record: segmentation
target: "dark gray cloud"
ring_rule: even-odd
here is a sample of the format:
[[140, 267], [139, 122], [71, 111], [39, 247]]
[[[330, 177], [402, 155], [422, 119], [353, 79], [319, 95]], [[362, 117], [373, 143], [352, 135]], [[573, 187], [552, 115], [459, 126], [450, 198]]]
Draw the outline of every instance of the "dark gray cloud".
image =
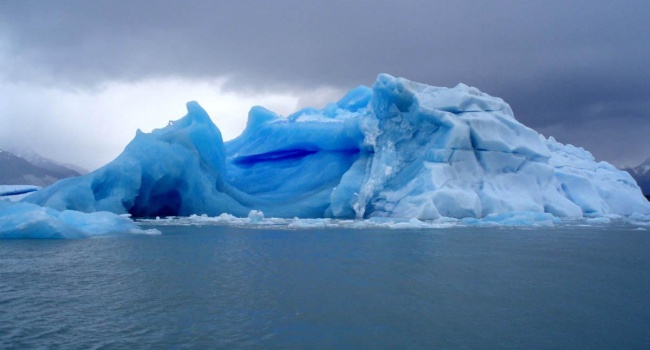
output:
[[[24, 1], [0, 2], [0, 64], [0, 76], [6, 80], [55, 85], [75, 89], [95, 88], [108, 81], [128, 81], [173, 76], [195, 78], [229, 76], [229, 89], [244, 91], [285, 89], [298, 91], [306, 87], [330, 86], [340, 88], [371, 83], [378, 72], [385, 72], [434, 85], [448, 86], [463, 82], [505, 99], [512, 105], [518, 119], [537, 130], [591, 130], [592, 137], [574, 137], [568, 131], [559, 141], [577, 143], [595, 151], [596, 156], [619, 164], [640, 161], [650, 155], [650, 143], [626, 136], [639, 123], [648, 126], [650, 105], [650, 20], [650, 2], [597, 0], [547, 1], [319, 1]], [[603, 153], [603, 140], [616, 140]]]

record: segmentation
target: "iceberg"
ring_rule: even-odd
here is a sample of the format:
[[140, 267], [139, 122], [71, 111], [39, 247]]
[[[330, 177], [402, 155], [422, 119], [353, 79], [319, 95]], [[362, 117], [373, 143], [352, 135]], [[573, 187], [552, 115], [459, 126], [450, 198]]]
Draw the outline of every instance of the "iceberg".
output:
[[633, 178], [605, 162], [596, 162], [589, 152], [545, 137], [516, 120], [509, 105], [502, 100], [462, 84], [452, 88], [435, 87], [380, 73], [372, 88], [361, 86], [350, 91], [340, 100], [321, 109], [306, 108], [284, 117], [259, 106], [250, 109], [246, 128], [238, 138], [224, 143], [220, 132], [197, 102], [188, 102], [186, 116], [150, 133], [139, 132], [115, 160], [87, 175], [62, 180], [27, 197], [23, 201], [62, 211], [73, 210], [84, 212], [105, 211], [137, 217], [153, 217], [227, 214], [237, 217], [261, 220], [265, 217], [354, 219], [389, 218], [432, 220], [447, 217], [503, 220], [504, 216], [538, 212], [542, 220], [550, 220], [546, 214], [557, 217], [603, 217], [609, 215], [650, 215], [650, 207]]

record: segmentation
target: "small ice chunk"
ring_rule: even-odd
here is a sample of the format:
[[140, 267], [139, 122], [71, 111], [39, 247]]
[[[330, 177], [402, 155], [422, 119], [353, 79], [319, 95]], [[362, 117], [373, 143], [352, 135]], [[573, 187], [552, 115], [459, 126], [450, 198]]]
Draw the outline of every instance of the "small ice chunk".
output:
[[251, 210], [248, 215], [248, 218], [251, 223], [261, 223], [264, 219], [264, 215], [262, 211], [256, 210]]

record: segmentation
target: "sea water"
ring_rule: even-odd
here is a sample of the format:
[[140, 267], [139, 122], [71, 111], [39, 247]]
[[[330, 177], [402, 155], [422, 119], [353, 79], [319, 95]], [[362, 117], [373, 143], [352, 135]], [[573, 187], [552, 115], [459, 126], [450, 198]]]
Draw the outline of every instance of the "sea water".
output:
[[125, 349], [143, 348], [252, 349], [405, 349], [635, 349], [650, 348], [650, 232], [642, 227], [611, 225], [581, 225], [534, 228], [456, 227], [430, 229], [342, 228], [251, 228], [215, 225], [143, 225], [161, 231], [160, 235], [110, 236], [76, 240], [0, 241], [0, 348]]

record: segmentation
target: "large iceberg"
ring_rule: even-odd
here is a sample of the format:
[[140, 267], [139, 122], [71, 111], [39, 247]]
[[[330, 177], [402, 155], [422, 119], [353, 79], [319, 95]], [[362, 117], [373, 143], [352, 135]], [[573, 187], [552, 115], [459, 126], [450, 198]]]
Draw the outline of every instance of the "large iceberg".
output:
[[246, 128], [237, 139], [224, 143], [220, 132], [197, 102], [188, 102], [186, 116], [148, 134], [139, 131], [120, 156], [105, 166], [84, 176], [62, 180], [27, 197], [25, 201], [60, 210], [104, 211], [141, 217], [231, 214], [243, 218], [252, 210], [261, 210], [267, 217], [338, 218], [390, 217], [429, 220], [441, 217], [482, 218], [492, 215], [527, 212], [546, 213], [562, 217], [650, 214], [650, 206], [630, 175], [604, 162], [597, 163], [587, 151], [545, 137], [515, 120], [510, 106], [502, 100], [462, 84], [452, 88], [434, 87], [381, 73], [372, 88], [361, 86], [352, 90], [339, 101], [322, 109], [306, 108], [284, 118], [262, 107], [251, 108]]

